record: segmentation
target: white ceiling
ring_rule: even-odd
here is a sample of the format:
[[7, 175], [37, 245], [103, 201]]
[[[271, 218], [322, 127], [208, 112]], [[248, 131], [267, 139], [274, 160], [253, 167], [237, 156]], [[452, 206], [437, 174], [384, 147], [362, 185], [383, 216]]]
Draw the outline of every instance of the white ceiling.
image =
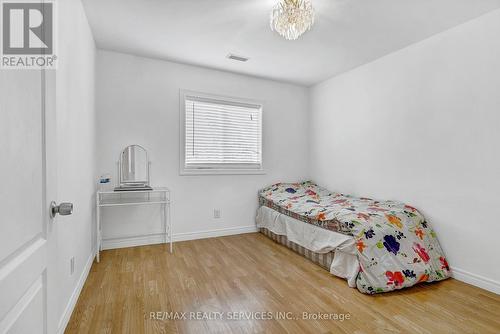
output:
[[[500, 7], [500, 0], [312, 0], [316, 11], [316, 22], [313, 28], [296, 41], [287, 41], [269, 29], [269, 11], [278, 0], [83, 0], [98, 48], [169, 60], [306, 85], [311, 85], [375, 59]], [[246, 56], [251, 59], [245, 63], [225, 59], [228, 53]]]

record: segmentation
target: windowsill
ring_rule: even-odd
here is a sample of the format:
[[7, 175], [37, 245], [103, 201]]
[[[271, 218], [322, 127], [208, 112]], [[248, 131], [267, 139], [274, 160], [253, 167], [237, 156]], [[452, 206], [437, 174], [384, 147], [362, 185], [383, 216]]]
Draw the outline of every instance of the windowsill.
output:
[[262, 169], [183, 169], [179, 172], [181, 176], [202, 175], [262, 175], [266, 174], [266, 171]]

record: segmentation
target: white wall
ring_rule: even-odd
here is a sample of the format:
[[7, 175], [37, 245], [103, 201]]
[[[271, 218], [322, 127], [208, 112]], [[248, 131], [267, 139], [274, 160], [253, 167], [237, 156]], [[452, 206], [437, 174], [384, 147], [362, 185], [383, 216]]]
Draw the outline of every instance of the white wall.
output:
[[[129, 144], [141, 144], [148, 150], [152, 164], [152, 185], [157, 186], [168, 186], [172, 191], [173, 204], [172, 208], [175, 240], [218, 234], [251, 231], [255, 229], [254, 217], [257, 204], [257, 190], [276, 181], [295, 181], [307, 178], [307, 120], [308, 90], [302, 87], [192, 66], [99, 50], [97, 56], [98, 162], [98, 173], [112, 173], [116, 182], [116, 164], [120, 151]], [[266, 175], [243, 175], [179, 176], [179, 92], [180, 88], [226, 96], [240, 97], [264, 101], [263, 121], [264, 163]], [[110, 208], [103, 211], [103, 238], [109, 238], [136, 233], [156, 233], [161, 231], [159, 212], [152, 207], [140, 208]], [[213, 219], [213, 208], [222, 209], [221, 219]], [[224, 230], [213, 233], [202, 232]], [[105, 246], [113, 246], [109, 242]]]
[[[96, 133], [95, 96], [95, 44], [80, 0], [65, 0], [57, 2], [59, 30], [57, 55], [59, 60], [56, 76], [57, 138], [57, 165], [58, 185], [57, 190], [58, 202], [69, 201], [74, 203], [74, 212], [72, 216], [58, 218], [55, 227], [57, 235], [58, 261], [58, 286], [59, 302], [58, 309], [59, 331], [64, 330], [81, 287], [92, 262], [94, 251], [93, 238], [94, 228], [94, 204], [96, 156], [95, 147]], [[70, 275], [70, 259], [73, 255], [75, 259], [75, 269], [73, 275]]]
[[435, 228], [457, 278], [500, 292], [500, 268], [498, 239], [500, 235], [499, 201], [500, 175], [500, 11], [498, 10], [437, 35], [315, 86], [311, 90], [311, 175], [318, 182], [333, 190], [384, 199], [398, 199], [412, 204], [420, 209]]

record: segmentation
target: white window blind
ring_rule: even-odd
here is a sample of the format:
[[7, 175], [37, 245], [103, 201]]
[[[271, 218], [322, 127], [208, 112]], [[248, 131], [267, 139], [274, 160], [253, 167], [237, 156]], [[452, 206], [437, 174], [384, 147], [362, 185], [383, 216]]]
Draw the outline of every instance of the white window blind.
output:
[[241, 103], [237, 101], [186, 95], [184, 99], [185, 143], [185, 169], [262, 169], [262, 147], [261, 142], [262, 128], [262, 106], [257, 104]]

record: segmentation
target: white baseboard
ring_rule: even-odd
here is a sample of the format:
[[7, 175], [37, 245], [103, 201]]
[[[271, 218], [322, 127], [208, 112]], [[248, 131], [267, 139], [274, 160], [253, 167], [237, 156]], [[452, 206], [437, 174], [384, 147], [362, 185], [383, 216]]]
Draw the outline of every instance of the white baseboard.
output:
[[500, 282], [478, 275], [471, 273], [461, 269], [455, 267], [451, 267], [452, 277], [458, 280], [478, 287], [489, 291], [500, 295]]
[[162, 234], [152, 234], [152, 235], [116, 238], [104, 239], [102, 241], [101, 249], [104, 250], [139, 246], [157, 244], [165, 242], [165, 236]]
[[259, 231], [255, 225], [250, 226], [238, 227], [212, 230], [196, 232], [179, 233], [173, 235], [173, 241], [183, 241], [200, 239], [216, 237], [241, 234], [249, 233], [253, 233]]
[[63, 334], [68, 324], [73, 311], [79, 297], [89, 273], [95, 256], [95, 252], [93, 250], [87, 261], [84, 267], [81, 275], [72, 294], [60, 319], [58, 327], [58, 333]]
[[[252, 225], [253, 226], [248, 226], [229, 228], [196, 232], [178, 233], [173, 235], [173, 241], [185, 241], [232, 235], [257, 232], [258, 230], [256, 226]], [[165, 238], [163, 234], [154, 234], [152, 235], [132, 237], [116, 238], [104, 239], [102, 242], [102, 250], [138, 246], [146, 245], [164, 243]]]

